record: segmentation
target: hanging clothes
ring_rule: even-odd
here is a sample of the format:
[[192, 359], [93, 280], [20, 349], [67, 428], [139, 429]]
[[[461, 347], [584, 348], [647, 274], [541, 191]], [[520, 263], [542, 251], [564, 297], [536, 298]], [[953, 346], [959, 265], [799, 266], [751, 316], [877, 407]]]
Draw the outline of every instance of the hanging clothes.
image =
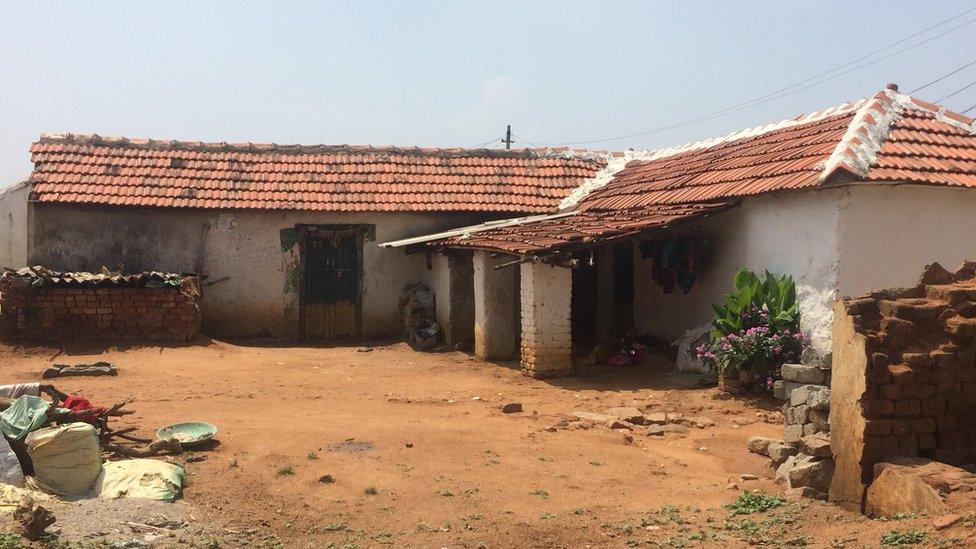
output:
[[704, 253], [705, 242], [701, 241], [689, 241], [667, 240], [665, 241], [645, 241], [640, 243], [639, 248], [643, 258], [651, 258], [653, 262], [652, 277], [655, 283], [661, 286], [664, 293], [668, 294], [672, 293], [677, 285], [685, 295], [690, 292], [697, 278], [697, 271]]

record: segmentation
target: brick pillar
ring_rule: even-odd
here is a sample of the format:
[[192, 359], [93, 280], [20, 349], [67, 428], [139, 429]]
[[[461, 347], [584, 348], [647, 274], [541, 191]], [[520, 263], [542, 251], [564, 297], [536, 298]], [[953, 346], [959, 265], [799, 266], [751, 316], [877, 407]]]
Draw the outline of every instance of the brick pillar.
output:
[[474, 326], [475, 356], [485, 360], [511, 361], [517, 356], [518, 346], [518, 295], [517, 266], [495, 270], [495, 266], [513, 259], [507, 256], [493, 257], [484, 252], [478, 251], [473, 256]]
[[543, 263], [523, 263], [521, 267], [521, 364], [524, 372], [533, 377], [551, 377], [572, 373], [571, 303], [572, 285], [572, 270]]
[[615, 321], [614, 300], [614, 251], [612, 245], [597, 249], [596, 254], [597, 284], [597, 342], [607, 342], [613, 335]]

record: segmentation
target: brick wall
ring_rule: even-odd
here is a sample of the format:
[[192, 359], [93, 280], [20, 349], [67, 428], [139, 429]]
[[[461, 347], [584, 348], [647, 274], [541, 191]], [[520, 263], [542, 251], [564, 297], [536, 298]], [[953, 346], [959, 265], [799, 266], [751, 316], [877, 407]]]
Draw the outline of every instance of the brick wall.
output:
[[179, 287], [168, 286], [160, 288], [76, 285], [60, 286], [22, 287], [10, 279], [0, 280], [0, 333], [35, 341], [88, 340], [150, 340], [189, 341], [199, 333], [201, 317], [198, 303], [182, 293]]
[[521, 365], [526, 374], [536, 377], [548, 377], [569, 374], [572, 370], [571, 303], [572, 285], [572, 273], [570, 269], [542, 263], [522, 263], [521, 268], [521, 350]]
[[[970, 420], [976, 401], [976, 264], [966, 264], [955, 273], [949, 273], [936, 263], [928, 268], [917, 287], [886, 290], [847, 300], [835, 307], [834, 356], [830, 413], [832, 428], [831, 439], [839, 474], [843, 471], [845, 478], [835, 478], [839, 497], [856, 504], [864, 485], [873, 480], [873, 464], [894, 456], [920, 456], [956, 465], [968, 463], [976, 457], [976, 423]], [[835, 499], [833, 484], [830, 499]]]

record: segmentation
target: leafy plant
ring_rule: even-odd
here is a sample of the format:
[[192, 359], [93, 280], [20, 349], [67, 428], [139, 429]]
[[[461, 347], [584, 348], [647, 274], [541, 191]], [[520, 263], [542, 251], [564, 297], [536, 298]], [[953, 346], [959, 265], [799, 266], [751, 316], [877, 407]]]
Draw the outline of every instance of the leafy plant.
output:
[[733, 279], [734, 291], [726, 295], [723, 306], [712, 304], [715, 314], [709, 343], [698, 347], [695, 351], [696, 356], [708, 365], [724, 374], [741, 370], [750, 370], [758, 378], [767, 377], [768, 384], [779, 375], [778, 368], [788, 361], [798, 360], [807, 342], [799, 329], [800, 316], [798, 310], [795, 281], [789, 276], [778, 276], [766, 271], [762, 279], [747, 268], [738, 272]]
[[925, 532], [918, 530], [912, 530], [904, 531], [892, 530], [883, 534], [880, 541], [881, 545], [897, 546], [914, 545], [922, 543], [926, 536]]
[[785, 500], [780, 496], [763, 493], [743, 492], [735, 501], [724, 506], [728, 509], [735, 515], [742, 515], [765, 512], [771, 509], [785, 505]]

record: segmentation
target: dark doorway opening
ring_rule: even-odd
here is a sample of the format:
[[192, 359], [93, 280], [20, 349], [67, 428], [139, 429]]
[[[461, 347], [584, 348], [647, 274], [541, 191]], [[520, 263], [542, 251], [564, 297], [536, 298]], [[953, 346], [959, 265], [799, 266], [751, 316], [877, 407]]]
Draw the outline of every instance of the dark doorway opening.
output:
[[579, 356], [589, 353], [598, 342], [598, 268], [586, 261], [572, 270], [571, 318], [571, 333], [574, 355]]
[[355, 225], [299, 225], [298, 229], [300, 237], [302, 278], [300, 302], [300, 336], [307, 341], [323, 341], [346, 340], [360, 337], [362, 330], [362, 250], [366, 227]]
[[633, 244], [629, 241], [615, 244], [613, 248], [614, 282], [613, 286], [614, 318], [613, 334], [621, 336], [627, 334], [634, 326], [633, 312], [634, 286]]

